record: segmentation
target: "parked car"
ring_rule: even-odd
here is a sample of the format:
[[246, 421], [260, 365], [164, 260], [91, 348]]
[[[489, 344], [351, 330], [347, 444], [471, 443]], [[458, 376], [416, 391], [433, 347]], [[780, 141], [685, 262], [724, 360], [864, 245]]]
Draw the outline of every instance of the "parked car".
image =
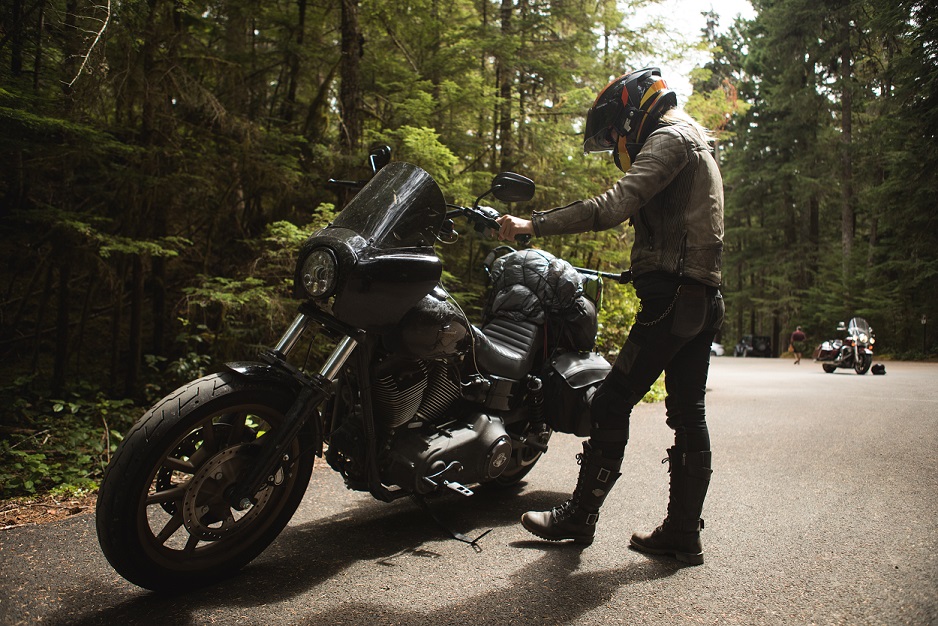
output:
[[721, 343], [712, 342], [710, 352], [711, 356], [723, 356], [725, 352], [724, 347]]
[[736, 357], [773, 357], [771, 342], [769, 336], [750, 335], [744, 335], [733, 351]]

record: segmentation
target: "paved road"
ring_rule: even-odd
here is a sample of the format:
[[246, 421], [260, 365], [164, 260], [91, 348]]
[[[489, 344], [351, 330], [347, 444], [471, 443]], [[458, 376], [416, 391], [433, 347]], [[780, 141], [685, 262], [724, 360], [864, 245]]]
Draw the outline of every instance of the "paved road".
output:
[[636, 407], [624, 475], [604, 510], [596, 542], [586, 550], [534, 541], [516, 522], [521, 512], [562, 501], [575, 480], [577, 439], [558, 436], [526, 484], [514, 493], [482, 492], [470, 500], [454, 494], [436, 503], [437, 514], [466, 535], [493, 529], [481, 542], [482, 553], [447, 537], [408, 499], [387, 505], [346, 489], [332, 472], [318, 467], [301, 510], [273, 546], [233, 580], [186, 595], [166, 598], [136, 589], [111, 571], [98, 550], [91, 516], [0, 532], [0, 624], [424, 624], [937, 624], [938, 615], [938, 365], [889, 363], [887, 376], [827, 374], [809, 361], [716, 358], [711, 371], [709, 405], [714, 452], [714, 478], [704, 515], [706, 565], [689, 568], [627, 550], [632, 530], [652, 528], [663, 517], [667, 487], [666, 466], [660, 463], [670, 439], [661, 404]]

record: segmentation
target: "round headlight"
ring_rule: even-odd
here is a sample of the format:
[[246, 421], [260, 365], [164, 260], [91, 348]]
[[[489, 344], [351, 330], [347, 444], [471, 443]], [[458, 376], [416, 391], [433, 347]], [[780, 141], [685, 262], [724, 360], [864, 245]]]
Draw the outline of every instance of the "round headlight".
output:
[[335, 256], [331, 250], [324, 248], [318, 248], [311, 253], [304, 262], [302, 270], [302, 282], [307, 293], [312, 297], [325, 297], [331, 295], [336, 285], [337, 273], [337, 264]]
[[861, 343], [867, 343], [868, 339], [868, 337], [865, 333], [861, 333], [859, 336], [859, 339]]

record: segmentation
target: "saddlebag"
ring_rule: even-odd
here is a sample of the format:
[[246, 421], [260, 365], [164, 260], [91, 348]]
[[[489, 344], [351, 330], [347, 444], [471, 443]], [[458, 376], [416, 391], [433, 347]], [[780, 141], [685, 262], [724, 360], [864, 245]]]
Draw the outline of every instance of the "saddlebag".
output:
[[590, 430], [590, 402], [596, 389], [612, 368], [603, 356], [595, 352], [558, 351], [547, 365], [544, 377], [544, 409], [545, 421], [554, 431], [573, 434], [579, 437], [588, 437]]

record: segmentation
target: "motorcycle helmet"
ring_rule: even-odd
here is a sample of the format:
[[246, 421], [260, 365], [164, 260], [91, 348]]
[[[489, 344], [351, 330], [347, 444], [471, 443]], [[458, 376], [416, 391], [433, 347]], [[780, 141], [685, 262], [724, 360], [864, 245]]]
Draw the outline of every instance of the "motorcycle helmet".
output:
[[676, 94], [668, 88], [657, 67], [648, 67], [624, 75], [611, 81], [599, 94], [588, 112], [585, 131], [584, 153], [612, 151], [617, 166], [624, 172], [628, 170], [648, 136], [658, 127], [662, 114], [677, 105]]

